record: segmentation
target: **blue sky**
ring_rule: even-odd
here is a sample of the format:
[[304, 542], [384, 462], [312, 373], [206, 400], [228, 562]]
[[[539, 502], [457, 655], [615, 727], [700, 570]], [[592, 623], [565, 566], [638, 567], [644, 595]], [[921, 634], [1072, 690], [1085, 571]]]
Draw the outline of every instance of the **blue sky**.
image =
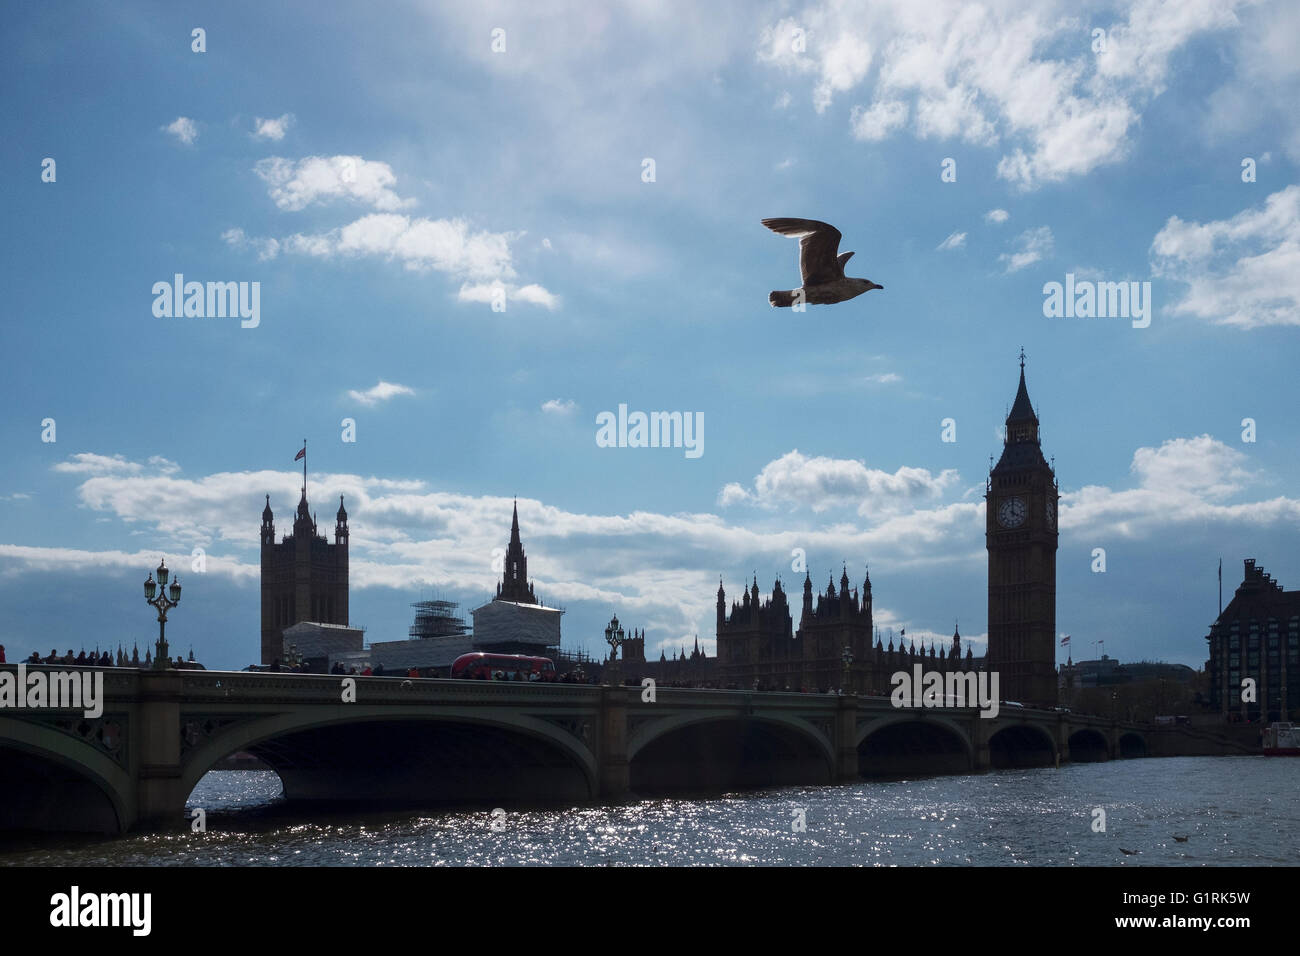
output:
[[[1019, 348], [1062, 488], [1057, 623], [1076, 653], [1203, 663], [1220, 555], [1229, 596], [1249, 555], [1290, 588], [1300, 586], [1296, 337], [1300, 326], [1299, 13], [1294, 5], [1207, 0], [1176, 4], [669, 4], [447, 5], [155, 4], [7, 7], [1, 39], [6, 299], [0, 487], [0, 638], [12, 660], [41, 648], [154, 641], [157, 630], [138, 585], [163, 554], [186, 587], [168, 637], [212, 666], [241, 667], [257, 658], [259, 615], [257, 527], [266, 493], [285, 532], [301, 481], [291, 458], [308, 438], [311, 503], [327, 528], [343, 493], [352, 519], [352, 618], [374, 641], [405, 637], [412, 601], [435, 594], [474, 606], [491, 593], [515, 495], [536, 589], [565, 610], [564, 645], [600, 652], [609, 615], [647, 631], [647, 652], [712, 642], [716, 582], [800, 585], [791, 552], [803, 548], [816, 586], [870, 564], [878, 624], [918, 636], [962, 633], [980, 649], [986, 626], [983, 480], [1017, 381]], [[767, 292], [797, 285], [796, 244], [759, 226], [770, 215], [831, 220], [856, 254], [847, 271], [885, 286], [848, 303], [796, 313], [768, 307]], [[260, 320], [155, 317], [153, 285], [180, 273], [190, 281], [259, 282]], [[1043, 287], [1070, 274], [1083, 281], [1151, 283], [1151, 320], [1045, 317]], [[596, 415], [619, 408], [703, 414], [704, 450], [597, 447]], [[1106, 549], [1106, 573], [1092, 572], [1094, 548]], [[956, 442], [941, 441], [943, 419], [955, 419]]]

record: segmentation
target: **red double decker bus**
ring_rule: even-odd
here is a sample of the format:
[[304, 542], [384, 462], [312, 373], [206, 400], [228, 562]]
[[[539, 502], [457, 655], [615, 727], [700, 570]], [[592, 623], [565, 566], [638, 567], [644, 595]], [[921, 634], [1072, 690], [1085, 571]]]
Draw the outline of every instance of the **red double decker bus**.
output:
[[474, 652], [459, 656], [452, 664], [449, 675], [451, 679], [516, 680], [538, 682], [553, 682], [557, 679], [554, 662], [548, 658], [519, 655], [494, 654], [483, 652]]

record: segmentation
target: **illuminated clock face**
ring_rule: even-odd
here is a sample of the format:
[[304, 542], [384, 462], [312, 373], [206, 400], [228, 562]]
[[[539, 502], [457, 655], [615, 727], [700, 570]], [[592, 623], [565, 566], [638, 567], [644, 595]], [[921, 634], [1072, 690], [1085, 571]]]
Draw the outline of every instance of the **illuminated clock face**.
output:
[[1027, 512], [1023, 500], [1018, 497], [1012, 497], [1005, 500], [1000, 504], [997, 515], [999, 524], [1006, 528], [1017, 528], [1024, 522]]
[[1046, 519], [1048, 527], [1054, 529], [1056, 526], [1056, 519], [1057, 515], [1056, 506], [1056, 502], [1049, 498], [1046, 503]]

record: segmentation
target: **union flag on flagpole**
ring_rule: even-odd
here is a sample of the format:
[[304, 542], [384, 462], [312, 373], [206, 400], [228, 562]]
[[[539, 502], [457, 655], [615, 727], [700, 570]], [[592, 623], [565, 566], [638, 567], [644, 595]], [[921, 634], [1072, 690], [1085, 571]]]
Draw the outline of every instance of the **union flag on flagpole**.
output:
[[305, 445], [296, 455], [294, 459], [295, 462], [301, 459], [305, 458]]
[[1070, 642], [1070, 635], [1066, 635], [1061, 638], [1060, 642], [1060, 646], [1067, 646]]

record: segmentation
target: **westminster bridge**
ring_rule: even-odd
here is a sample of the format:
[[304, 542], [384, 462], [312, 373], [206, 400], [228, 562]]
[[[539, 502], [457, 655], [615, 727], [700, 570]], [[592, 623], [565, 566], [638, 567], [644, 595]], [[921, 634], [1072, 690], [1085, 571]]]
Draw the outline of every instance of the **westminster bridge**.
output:
[[978, 708], [899, 709], [888, 698], [656, 687], [653, 697], [638, 687], [356, 677], [349, 696], [343, 676], [104, 668], [103, 714], [89, 719], [80, 710], [0, 709], [0, 828], [104, 832], [183, 824], [187, 799], [199, 780], [223, 758], [243, 750], [276, 770], [288, 800], [482, 805], [606, 801], [673, 791], [703, 792], [794, 784], [825, 785], [869, 777], [969, 772], [1129, 757], [1260, 752], [1206, 731], [1125, 722], [1064, 712], [1003, 706], [995, 718], [981, 717]]

